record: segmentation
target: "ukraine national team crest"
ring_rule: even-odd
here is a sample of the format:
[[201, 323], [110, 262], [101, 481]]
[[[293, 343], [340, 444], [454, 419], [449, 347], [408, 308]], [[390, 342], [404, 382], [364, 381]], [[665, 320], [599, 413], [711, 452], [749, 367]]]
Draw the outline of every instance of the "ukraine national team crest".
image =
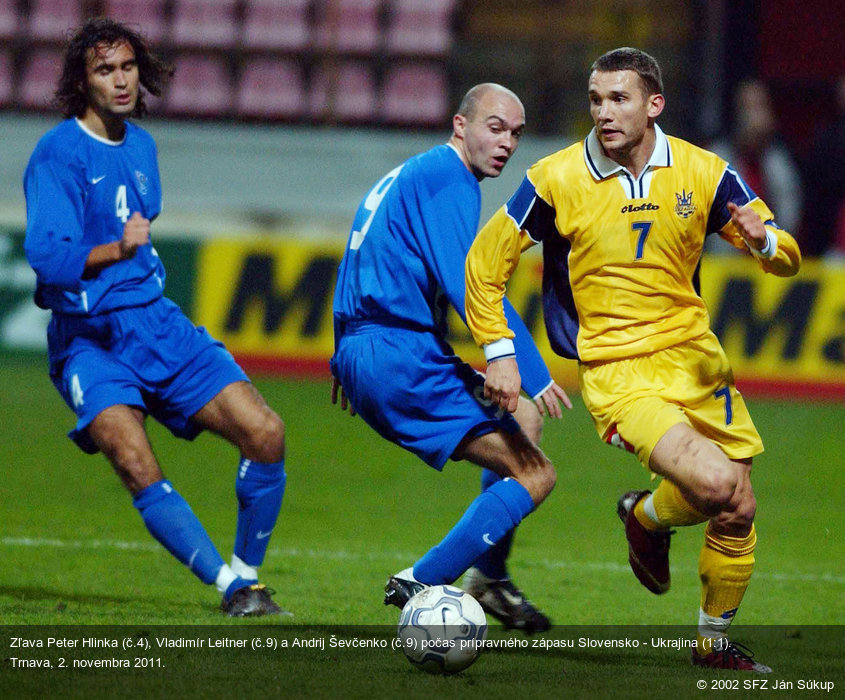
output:
[[138, 182], [139, 188], [142, 195], [147, 195], [147, 187], [148, 181], [146, 175], [140, 171], [136, 169], [135, 175]]
[[685, 219], [688, 218], [695, 213], [696, 207], [692, 202], [693, 193], [691, 191], [688, 195], [684, 189], [681, 193], [675, 193], [677, 202], [674, 211], [680, 217]]

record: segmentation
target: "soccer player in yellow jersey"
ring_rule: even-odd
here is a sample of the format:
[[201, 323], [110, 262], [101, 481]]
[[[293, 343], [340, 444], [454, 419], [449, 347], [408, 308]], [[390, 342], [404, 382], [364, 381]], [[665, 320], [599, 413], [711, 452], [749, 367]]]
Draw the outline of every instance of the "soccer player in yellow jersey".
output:
[[542, 241], [544, 257], [543, 298], [546, 327], [553, 349], [561, 355], [578, 359], [582, 396], [602, 439], [635, 452], [643, 465], [662, 478], [655, 491], [632, 491], [619, 498], [618, 513], [625, 526], [631, 567], [642, 584], [656, 595], [670, 588], [668, 553], [671, 528], [707, 522], [698, 566], [702, 585], [697, 645], [692, 658], [694, 664], [759, 672], [771, 671], [727, 638], [727, 630], [747, 587], [754, 564], [756, 503], [750, 479], [752, 458], [764, 450], [719, 342], [710, 329], [709, 313], [699, 294], [697, 274], [705, 236], [714, 232], [755, 258], [763, 270], [780, 276], [795, 275], [801, 262], [795, 239], [776, 225], [773, 214], [724, 159], [664, 133], [655, 123], [665, 104], [660, 67], [651, 56], [634, 48], [618, 48], [600, 57], [592, 66], [588, 88], [590, 111], [595, 126], [585, 140], [533, 164], [517, 191], [481, 230], [466, 260], [468, 324], [488, 360], [484, 395], [513, 412], [521, 385], [510, 332], [501, 308], [507, 281], [524, 250]]

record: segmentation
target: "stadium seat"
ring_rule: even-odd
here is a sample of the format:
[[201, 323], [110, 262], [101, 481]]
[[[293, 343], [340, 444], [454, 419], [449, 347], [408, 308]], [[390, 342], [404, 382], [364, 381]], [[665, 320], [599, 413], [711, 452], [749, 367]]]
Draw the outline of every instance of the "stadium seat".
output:
[[13, 87], [14, 83], [13, 76], [13, 63], [9, 52], [5, 51], [0, 52], [0, 106], [5, 106], [11, 103], [13, 95]]
[[416, 64], [397, 65], [389, 69], [385, 76], [382, 91], [381, 115], [386, 122], [391, 124], [442, 125], [447, 116], [448, 106], [448, 87], [444, 69], [438, 65]]
[[241, 116], [274, 119], [286, 119], [298, 117], [302, 114], [305, 102], [301, 71], [297, 62], [292, 59], [258, 57], [249, 60], [244, 66], [240, 78], [236, 102], [237, 113]]
[[387, 51], [393, 54], [418, 55], [446, 55], [452, 46], [452, 20], [455, 8], [455, 0], [395, 0], [390, 14], [386, 40]]
[[350, 61], [336, 66], [322, 65], [316, 71], [312, 82], [309, 103], [309, 112], [313, 118], [322, 120], [348, 122], [348, 121], [361, 122], [369, 121], [374, 118], [377, 99], [375, 81], [371, 67], [362, 62]]
[[228, 48], [236, 44], [238, 29], [235, 15], [237, 0], [174, 0], [172, 20], [172, 41], [179, 47], [197, 47]]
[[19, 26], [19, 18], [17, 6], [17, 0], [0, 0], [0, 39], [7, 39], [14, 36]]
[[153, 45], [161, 43], [167, 38], [167, 26], [164, 12], [166, 0], [104, 0], [103, 7], [104, 14], [137, 30]]
[[308, 22], [308, 12], [310, 0], [249, 0], [245, 6], [245, 12], [242, 39], [243, 46], [250, 49], [288, 50], [297, 51], [306, 48], [310, 39], [310, 30]]
[[18, 101], [22, 107], [37, 109], [46, 109], [50, 107], [60, 75], [63, 57], [60, 50], [42, 49], [30, 53], [26, 61], [18, 86]]
[[229, 73], [223, 61], [212, 57], [193, 55], [182, 55], [175, 60], [175, 75], [165, 97], [165, 108], [168, 113], [177, 115], [207, 117], [225, 115], [230, 109], [232, 96]]
[[79, 26], [83, 21], [81, 0], [30, 0], [27, 30], [29, 37], [34, 39], [51, 40], [59, 41], [67, 38], [69, 31]]
[[379, 49], [381, 34], [379, 23], [379, 13], [382, 0], [336, 0], [322, 5], [316, 28], [315, 42], [318, 49], [363, 54], [369, 54]]

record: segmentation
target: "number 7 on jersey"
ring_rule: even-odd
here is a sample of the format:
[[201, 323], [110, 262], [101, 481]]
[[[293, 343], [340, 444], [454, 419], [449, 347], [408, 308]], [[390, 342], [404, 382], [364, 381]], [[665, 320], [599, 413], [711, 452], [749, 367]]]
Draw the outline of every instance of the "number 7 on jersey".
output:
[[632, 230], [639, 232], [636, 247], [635, 260], [639, 260], [643, 258], [644, 249], [645, 243], [653, 223], [652, 221], [645, 222], [636, 222], [632, 223]]

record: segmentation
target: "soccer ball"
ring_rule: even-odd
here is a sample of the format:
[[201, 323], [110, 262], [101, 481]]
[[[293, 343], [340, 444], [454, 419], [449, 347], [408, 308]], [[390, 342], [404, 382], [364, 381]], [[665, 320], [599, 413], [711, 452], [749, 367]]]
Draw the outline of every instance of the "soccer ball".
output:
[[411, 598], [401, 611], [398, 627], [398, 640], [406, 656], [412, 664], [430, 673], [449, 674], [456, 673], [467, 668], [478, 658], [487, 634], [487, 620], [481, 605], [469, 594], [456, 587], [444, 585], [436, 585], [423, 590]]

